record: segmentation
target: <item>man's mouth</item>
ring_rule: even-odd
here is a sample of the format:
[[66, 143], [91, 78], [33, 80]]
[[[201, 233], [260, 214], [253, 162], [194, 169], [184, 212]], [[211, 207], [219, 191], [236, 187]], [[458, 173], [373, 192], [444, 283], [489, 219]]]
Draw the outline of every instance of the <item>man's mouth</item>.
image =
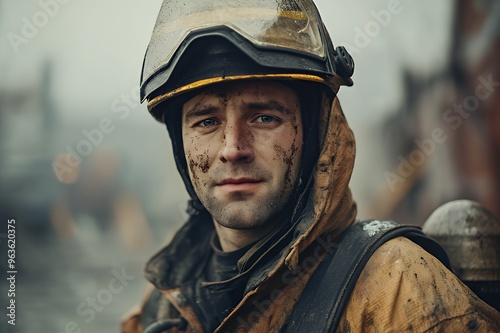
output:
[[253, 190], [264, 181], [260, 179], [250, 178], [242, 178], [228, 178], [223, 180], [216, 183], [216, 186], [224, 190], [232, 192], [233, 191], [248, 191]]

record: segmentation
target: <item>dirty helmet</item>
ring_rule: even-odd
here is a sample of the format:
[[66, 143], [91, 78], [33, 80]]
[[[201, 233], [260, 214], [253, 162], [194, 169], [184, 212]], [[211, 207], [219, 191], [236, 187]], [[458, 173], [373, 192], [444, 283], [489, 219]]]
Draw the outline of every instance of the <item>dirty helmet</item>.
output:
[[491, 212], [476, 202], [468, 200], [457, 200], [445, 204], [434, 211], [424, 224], [423, 231], [441, 244], [448, 254], [455, 274], [473, 291], [481, 298], [495, 308], [500, 311], [500, 223]]
[[336, 93], [341, 85], [352, 85], [351, 77], [354, 70], [354, 62], [344, 47], [334, 47], [318, 11], [312, 0], [201, 0], [190, 2], [175, 0], [165, 0], [160, 10], [144, 60], [141, 77], [141, 101], [147, 100], [148, 109], [157, 120], [163, 121], [163, 113], [170, 108], [167, 102], [176, 97], [199, 88], [219, 82], [246, 79], [267, 79], [300, 80], [321, 83]]

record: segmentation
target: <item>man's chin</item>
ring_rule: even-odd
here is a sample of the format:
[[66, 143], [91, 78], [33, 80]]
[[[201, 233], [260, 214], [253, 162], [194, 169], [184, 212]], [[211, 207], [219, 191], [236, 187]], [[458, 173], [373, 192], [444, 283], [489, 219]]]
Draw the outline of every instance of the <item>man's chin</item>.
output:
[[272, 218], [276, 214], [262, 203], [249, 204], [249, 203], [238, 202], [230, 204], [223, 205], [224, 210], [216, 212], [216, 211], [210, 212], [215, 221], [223, 227], [238, 230], [253, 230], [265, 227], [272, 223]]
[[222, 216], [218, 219], [216, 219], [217, 223], [222, 226], [226, 228], [238, 230], [254, 230], [263, 228], [269, 224], [269, 220], [257, 220], [253, 218], [249, 219], [242, 218], [241, 215], [228, 215], [226, 216]]
[[275, 218], [278, 212], [283, 208], [281, 204], [272, 202], [268, 197], [255, 200], [256, 198], [249, 199], [248, 197], [243, 200], [215, 200], [206, 202], [205, 206], [214, 220], [223, 227], [238, 230], [253, 230], [262, 228], [274, 223]]

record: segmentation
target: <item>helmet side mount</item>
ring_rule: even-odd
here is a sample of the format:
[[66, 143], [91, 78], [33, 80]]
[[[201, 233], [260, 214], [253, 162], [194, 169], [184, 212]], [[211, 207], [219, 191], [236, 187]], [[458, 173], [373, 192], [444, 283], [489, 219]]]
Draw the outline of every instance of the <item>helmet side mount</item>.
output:
[[347, 80], [351, 78], [354, 72], [355, 64], [354, 66], [354, 61], [352, 57], [348, 52], [345, 47], [341, 46], [337, 46], [335, 50], [336, 53], [334, 57], [335, 61], [337, 74], [343, 78]]

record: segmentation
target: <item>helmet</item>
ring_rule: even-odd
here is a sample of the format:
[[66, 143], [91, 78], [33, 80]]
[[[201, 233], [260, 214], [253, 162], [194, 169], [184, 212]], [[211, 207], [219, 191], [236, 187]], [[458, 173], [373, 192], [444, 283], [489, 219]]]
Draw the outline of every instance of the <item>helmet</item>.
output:
[[164, 0], [144, 59], [141, 78], [141, 101], [148, 100], [148, 110], [160, 121], [164, 121], [163, 117], [165, 102], [201, 87], [219, 82], [243, 79], [269, 79], [310, 81], [323, 84], [335, 95], [341, 85], [352, 85], [351, 77], [354, 70], [354, 62], [348, 52], [342, 47], [334, 48], [317, 9], [312, 0], [200, 0], [189, 2], [174, 0]]
[[495, 308], [500, 310], [500, 223], [492, 213], [478, 203], [468, 200], [457, 200], [445, 204], [434, 211], [424, 224], [423, 231], [438, 241], [448, 253], [452, 266], [457, 276], [475, 292], [480, 297]]
[[[166, 124], [172, 142], [175, 162], [191, 198], [189, 212], [193, 215], [205, 211], [191, 183], [183, 150], [180, 106], [201, 88], [222, 82], [250, 79], [254, 80], [263, 79], [282, 80], [298, 92], [301, 104], [306, 105], [308, 110], [321, 110], [324, 95], [332, 99], [341, 85], [352, 85], [351, 77], [354, 70], [354, 62], [344, 47], [334, 48], [317, 9], [312, 0], [199, 0], [193, 1], [165, 0], [162, 5], [143, 61], [140, 92], [142, 101], [147, 100], [150, 113], [158, 120]], [[304, 144], [311, 148], [303, 151], [301, 173], [309, 175], [319, 153], [318, 137], [315, 128], [320, 113], [308, 112], [303, 118], [304, 126]]]

